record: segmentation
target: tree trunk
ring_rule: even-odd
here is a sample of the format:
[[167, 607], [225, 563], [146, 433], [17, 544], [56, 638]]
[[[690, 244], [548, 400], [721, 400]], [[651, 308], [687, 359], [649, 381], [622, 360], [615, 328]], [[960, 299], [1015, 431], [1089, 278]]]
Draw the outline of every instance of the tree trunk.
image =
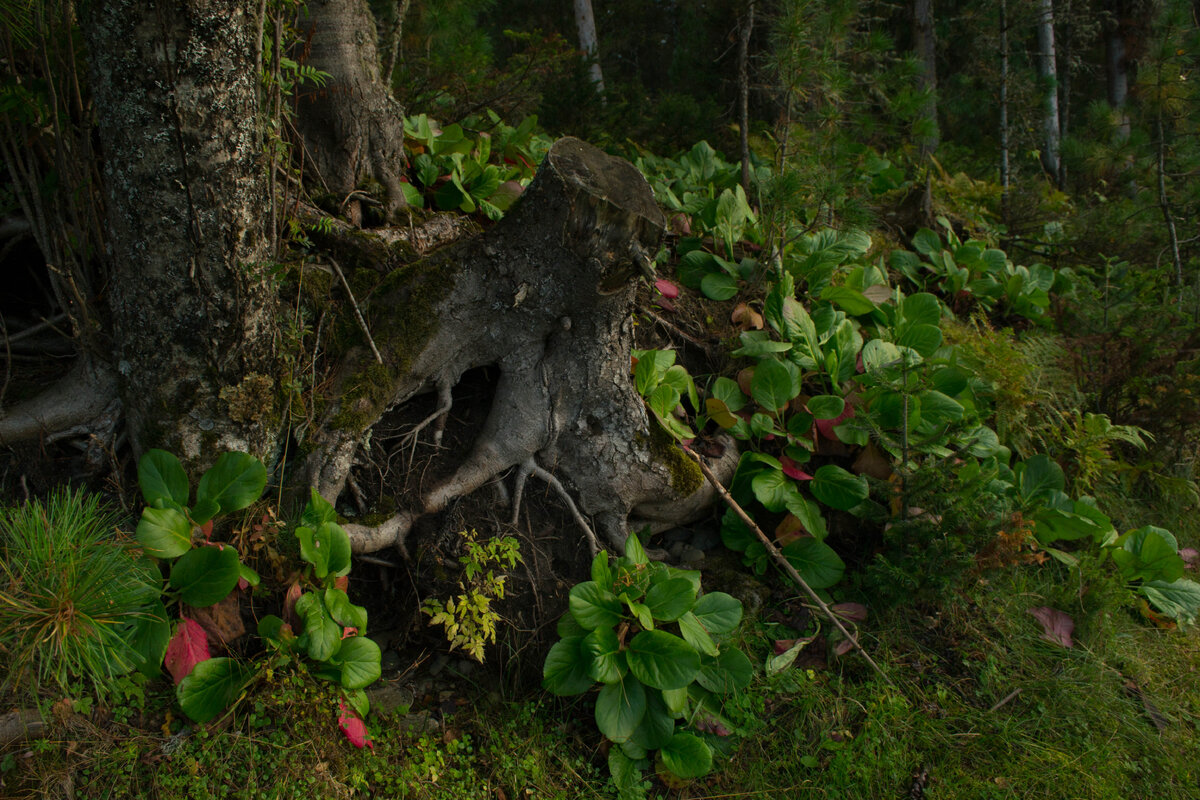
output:
[[752, 196], [749, 136], [749, 114], [748, 109], [749, 87], [749, 49], [755, 14], [755, 1], [751, 0], [746, 9], [739, 26], [738, 74], [740, 143], [741, 151], [741, 185], [748, 198]]
[[90, 17], [82, 27], [87, 40], [100, 139], [103, 146], [113, 274], [110, 296], [115, 354], [128, 428], [136, 453], [153, 446], [172, 450], [194, 466], [206, 464], [227, 449], [243, 450], [268, 458], [273, 454], [281, 424], [275, 343], [278, 330], [273, 292], [263, 260], [266, 254], [262, 217], [267, 195], [259, 153], [257, 91], [258, 64], [254, 63], [257, 3], [252, 0], [190, 0], [167, 7], [149, 0], [89, 3]]
[[375, 23], [365, 0], [308, 0], [299, 26], [308, 39], [306, 64], [332, 75], [322, 87], [308, 85], [300, 90], [297, 124], [305, 150], [305, 163], [314, 169], [316, 178], [343, 203], [352, 219], [361, 216], [353, 192], [373, 179], [384, 187], [389, 217], [406, 205], [400, 179], [404, 163], [402, 111], [380, 76]]
[[934, 24], [933, 0], [915, 0], [913, 10], [915, 48], [920, 67], [918, 80], [920, 89], [926, 95], [920, 112], [922, 127], [917, 139], [922, 157], [935, 153], [940, 141], [940, 135], [937, 114], [937, 88], [936, 43]]
[[1008, 99], [1010, 73], [1007, 0], [1000, 0], [1000, 50], [1001, 56], [999, 121], [1001, 204], [1002, 221], [1007, 228], [1010, 224], [1011, 215], [1010, 200], [1010, 185], [1011, 181], [1010, 158], [1009, 104]]
[[[636, 277], [657, 247], [666, 223], [645, 180], [628, 162], [612, 157], [574, 138], [556, 142], [521, 202], [493, 230], [391, 273], [369, 299], [367, 325], [385, 363], [380, 366], [366, 346], [349, 353], [336, 380], [309, 464], [308, 478], [331, 501], [341, 493], [361, 440], [387, 409], [425, 391], [436, 390], [440, 401], [437, 413], [426, 420], [434, 440], [451, 404], [451, 390], [469, 368], [496, 366], [500, 375], [490, 412], [469, 456], [452, 455], [458, 468], [394, 517], [376, 527], [348, 526], [354, 548], [361, 552], [403, 544], [414, 522], [512, 471], [514, 519], [526, 478], [537, 477], [557, 490], [596, 546], [593, 525], [618, 549], [630, 527], [644, 522], [670, 526], [705, 508], [711, 496], [698, 471], [650, 420], [629, 379]], [[722, 471], [728, 475], [737, 451], [730, 445]]]
[[1111, 3], [1111, 16], [1104, 32], [1105, 54], [1106, 88], [1107, 99], [1110, 106], [1118, 115], [1118, 136], [1121, 141], [1127, 140], [1131, 132], [1131, 124], [1127, 108], [1130, 67], [1125, 40], [1130, 24], [1126, 16], [1128, 12], [1122, 2]]
[[1057, 78], [1056, 51], [1054, 32], [1053, 0], [1038, 0], [1037, 40], [1038, 44], [1037, 64], [1039, 76], [1043, 83], [1044, 99], [1043, 128], [1043, 147], [1041, 158], [1044, 170], [1057, 182], [1059, 174], [1059, 154], [1061, 130], [1059, 111]]
[[575, 16], [580, 47], [589, 63], [589, 72], [593, 85], [602, 100], [605, 96], [605, 86], [599, 60], [598, 41], [591, 0], [573, 0]]

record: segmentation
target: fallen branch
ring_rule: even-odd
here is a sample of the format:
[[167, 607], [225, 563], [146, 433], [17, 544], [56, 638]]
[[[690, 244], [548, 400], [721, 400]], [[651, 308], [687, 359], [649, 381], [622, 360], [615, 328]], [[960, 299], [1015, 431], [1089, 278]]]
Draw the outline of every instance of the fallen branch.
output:
[[45, 733], [45, 725], [39, 712], [35, 710], [22, 710], [0, 715], [0, 748], [15, 742], [44, 737]]
[[771, 540], [735, 500], [706, 465], [701, 457], [684, 445], [683, 451], [695, 461], [706, 478], [725, 502], [757, 536], [767, 551], [787, 574], [809, 597], [861, 655], [880, 677], [890, 686], [896, 686], [864, 649], [853, 634], [845, 627], [837, 616], [816, 593], [775, 546]]
[[337, 262], [330, 257], [329, 261], [344, 287], [350, 300], [352, 308], [359, 326], [363, 333], [373, 353], [377, 363], [383, 364], [383, 359], [372, 337], [349, 283]]

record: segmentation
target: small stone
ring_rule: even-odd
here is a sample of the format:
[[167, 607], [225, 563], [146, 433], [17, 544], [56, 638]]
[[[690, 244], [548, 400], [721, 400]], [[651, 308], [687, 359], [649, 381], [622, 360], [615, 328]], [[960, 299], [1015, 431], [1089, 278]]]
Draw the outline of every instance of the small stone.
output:
[[691, 544], [697, 549], [707, 551], [721, 544], [721, 539], [719, 531], [709, 528], [703, 528], [696, 531], [692, 537]]
[[435, 676], [437, 675], [446, 667], [450, 660], [449, 656], [443, 653], [436, 656], [429, 667], [429, 674]]
[[685, 564], [695, 564], [704, 560], [706, 555], [703, 551], [691, 546], [689, 546], [683, 549], [680, 561]]
[[675, 541], [668, 549], [670, 556], [673, 560], [679, 560], [687, 546], [684, 541]]

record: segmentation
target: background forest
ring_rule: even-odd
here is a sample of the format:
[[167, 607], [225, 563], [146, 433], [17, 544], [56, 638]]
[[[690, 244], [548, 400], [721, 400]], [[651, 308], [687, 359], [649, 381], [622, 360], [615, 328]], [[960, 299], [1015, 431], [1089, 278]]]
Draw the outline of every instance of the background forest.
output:
[[[830, 0], [343, 0], [311, 6], [367, 7], [397, 149], [342, 192], [306, 124], [340, 76], [317, 66], [308, 12], [299, 0], [263, 0], [252, 54], [262, 118], [253, 169], [268, 177], [262, 284], [281, 307], [275, 376], [219, 395], [235, 424], [269, 417], [285, 430], [278, 448], [190, 458], [128, 412], [130, 434], [105, 402], [91, 402], [89, 424], [23, 434], [18, 412], [55, 378], [107, 357], [122, 289], [100, 187], [119, 173], [89, 69], [106, 4], [1, 0], [0, 237], [0, 356], [0, 797], [793, 798], [1195, 797], [1200, 785], [1200, 488], [1196, 476], [1200, 420], [1200, 4], [1171, 0], [1044, 0], [869, 2]], [[727, 488], [698, 519], [614, 541], [561, 480], [531, 459], [514, 467], [516, 498], [473, 485], [377, 548], [361, 542], [403, 516], [404, 497], [428, 498], [440, 458], [466, 462], [499, 379], [477, 366], [398, 411], [371, 386], [397, 380], [385, 305], [403, 297], [408, 336], [451, 302], [437, 276], [527, 206], [567, 135], [636, 166], [667, 222], [659, 251], [634, 256], [630, 381], [650, 430], [636, 442], [669, 464], [672, 489], [706, 485], [700, 470], [728, 455]], [[341, 497], [291, 491], [278, 476], [319, 450], [330, 423], [355, 430]], [[337, 358], [374, 351], [361, 373], [338, 371]], [[161, 384], [183, 369], [162, 355]]]

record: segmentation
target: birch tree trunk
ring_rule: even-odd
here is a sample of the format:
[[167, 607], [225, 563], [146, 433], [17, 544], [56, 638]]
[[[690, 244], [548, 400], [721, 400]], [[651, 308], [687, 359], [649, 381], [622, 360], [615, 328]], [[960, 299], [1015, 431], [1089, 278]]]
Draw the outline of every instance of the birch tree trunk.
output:
[[1060, 173], [1060, 157], [1061, 127], [1059, 111], [1055, 38], [1054, 29], [1053, 0], [1038, 0], [1037, 13], [1037, 41], [1038, 45], [1037, 62], [1039, 76], [1042, 81], [1044, 93], [1042, 166], [1057, 183]]
[[575, 16], [580, 47], [589, 63], [589, 73], [593, 84], [599, 96], [603, 99], [605, 95], [605, 86], [599, 60], [598, 41], [591, 0], [573, 0]]

